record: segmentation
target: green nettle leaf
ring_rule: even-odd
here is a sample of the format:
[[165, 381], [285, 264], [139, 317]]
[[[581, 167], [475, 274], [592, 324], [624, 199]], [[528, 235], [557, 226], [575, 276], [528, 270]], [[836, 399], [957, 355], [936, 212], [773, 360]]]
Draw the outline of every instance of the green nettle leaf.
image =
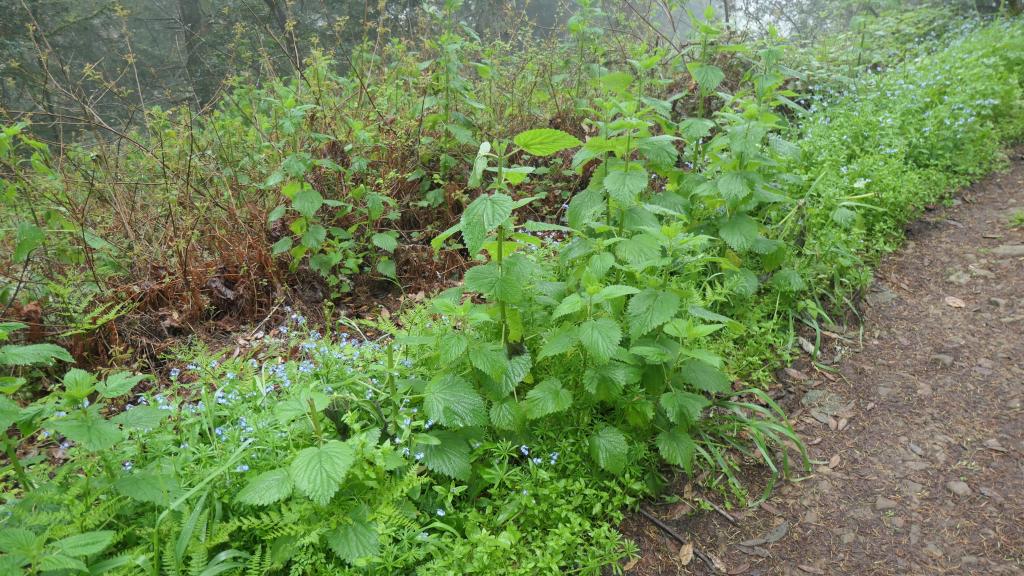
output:
[[123, 371], [119, 371], [108, 376], [103, 383], [97, 386], [97, 389], [103, 398], [115, 398], [127, 394], [139, 383], [152, 377], [148, 375], [134, 375], [128, 372]]
[[54, 360], [69, 362], [74, 362], [73, 357], [63, 348], [53, 344], [46, 343], [42, 344], [18, 345], [8, 345], [0, 347], [0, 366], [10, 366], [47, 365], [52, 364]]
[[724, 72], [716, 66], [699, 62], [691, 62], [687, 64], [687, 68], [693, 78], [704, 92], [710, 92], [716, 89], [725, 77]]
[[74, 412], [64, 417], [51, 421], [54, 428], [63, 435], [79, 444], [88, 451], [97, 452], [110, 448], [123, 439], [123, 435], [116, 424], [106, 420], [99, 414], [97, 405], [93, 405], [83, 412], [79, 411]]
[[673, 318], [680, 308], [680, 298], [672, 292], [650, 289], [646, 289], [630, 299], [627, 310], [631, 338], [635, 339], [648, 333], [652, 330]]
[[120, 494], [141, 502], [153, 503], [163, 508], [168, 507], [183, 491], [179, 483], [175, 477], [169, 474], [160, 474], [149, 472], [143, 472], [119, 478], [114, 484], [115, 490]]
[[573, 399], [572, 392], [564, 388], [559, 380], [555, 378], [548, 378], [536, 386], [527, 393], [525, 402], [527, 418], [535, 419], [568, 409], [572, 405]]
[[293, 483], [291, 477], [286, 469], [278, 468], [260, 474], [249, 481], [235, 497], [235, 501], [244, 504], [258, 506], [265, 506], [283, 500], [291, 495], [293, 488]]
[[449, 375], [431, 381], [424, 390], [424, 410], [430, 418], [448, 427], [455, 428], [469, 426], [479, 426], [486, 425], [488, 420], [483, 398], [469, 382], [457, 376]]
[[170, 415], [169, 411], [161, 409], [155, 406], [137, 406], [120, 413], [111, 419], [111, 421], [127, 429], [150, 430], [157, 429], [162, 423], [165, 418]]
[[832, 220], [841, 226], [846, 227], [850, 226], [856, 221], [857, 213], [849, 208], [840, 205], [839, 207], [835, 208], [831, 214]]
[[327, 237], [327, 231], [325, 227], [319, 224], [311, 224], [302, 236], [301, 240], [301, 244], [306, 247], [314, 250], [319, 248]]
[[472, 267], [464, 274], [464, 285], [469, 290], [480, 293], [498, 300], [513, 301], [521, 299], [523, 294], [521, 283], [516, 282], [512, 274], [502, 274], [502, 270], [498, 268], [497, 263], [492, 261], [486, 264]]
[[705, 392], [726, 394], [732, 391], [731, 381], [726, 374], [714, 366], [700, 360], [693, 359], [683, 362], [678, 370], [683, 381]]
[[491, 144], [485, 140], [480, 146], [467, 184], [472, 188], [476, 188], [481, 185], [482, 177], [484, 171], [487, 167], [488, 163], [488, 156], [491, 150]]
[[37, 568], [47, 572], [54, 572], [59, 571], [88, 572], [88, 566], [80, 560], [66, 555], [57, 553], [48, 555], [40, 559]]
[[636, 294], [640, 292], [639, 289], [631, 286], [623, 285], [611, 285], [603, 288], [593, 296], [593, 302], [598, 303], [624, 296]]
[[693, 461], [696, 450], [696, 444], [689, 434], [677, 427], [670, 430], [665, 430], [658, 435], [655, 442], [660, 454], [670, 464], [681, 467], [691, 476], [693, 471]]
[[583, 308], [584, 302], [580, 295], [577, 293], [573, 293], [564, 298], [553, 311], [552, 316], [553, 320], [569, 314], [575, 313]]
[[452, 478], [465, 481], [469, 478], [471, 472], [470, 449], [465, 439], [460, 435], [454, 432], [441, 430], [431, 434], [440, 442], [436, 444], [420, 444], [419, 449], [424, 455], [423, 462], [430, 470], [443, 474]]
[[372, 234], [371, 240], [374, 245], [388, 252], [394, 252], [398, 245], [397, 233], [392, 231], [393, 232], [379, 233]]
[[378, 555], [378, 534], [375, 523], [366, 520], [364, 512], [363, 517], [354, 519], [349, 523], [339, 526], [326, 534], [326, 540], [332, 551], [342, 559], [350, 563], [354, 563], [361, 558], [372, 557]]
[[523, 131], [514, 137], [514, 144], [533, 156], [548, 156], [569, 148], [580, 146], [582, 142], [574, 136], [560, 130], [545, 128]]
[[287, 208], [284, 204], [276, 206], [268, 215], [267, 220], [268, 224], [272, 223], [278, 220], [283, 217], [286, 212]]
[[312, 218], [318, 210], [323, 206], [324, 200], [320, 193], [313, 188], [309, 187], [297, 192], [292, 199], [292, 207], [301, 214], [308, 218]]
[[490, 410], [490, 420], [492, 425], [499, 429], [514, 431], [522, 429], [526, 416], [524, 409], [514, 398], [509, 397], [497, 402], [493, 403]]
[[84, 398], [93, 392], [95, 388], [96, 379], [94, 375], [84, 370], [77, 368], [72, 368], [63, 376], [62, 380], [67, 396], [73, 399], [80, 399]]
[[745, 214], [737, 214], [726, 221], [719, 227], [719, 235], [729, 246], [738, 251], [744, 251], [751, 247], [751, 246], [757, 238], [759, 233], [759, 226], [756, 220]]
[[355, 453], [352, 447], [345, 443], [337, 440], [331, 440], [318, 447], [309, 447], [300, 451], [292, 462], [289, 471], [296, 488], [316, 503], [325, 504], [334, 496], [355, 460]]
[[707, 397], [692, 393], [673, 390], [662, 394], [659, 401], [667, 416], [673, 423], [680, 424], [692, 423], [700, 420], [703, 410], [711, 405], [711, 401]]
[[42, 244], [45, 238], [45, 232], [37, 226], [28, 222], [21, 222], [17, 228], [15, 249], [12, 255], [12, 260], [16, 263], [21, 263], [28, 259], [32, 252]]
[[616, 200], [620, 202], [627, 203], [635, 201], [637, 195], [645, 189], [647, 185], [648, 176], [646, 171], [639, 165], [633, 165], [627, 170], [615, 170], [608, 173], [603, 180], [603, 184], [608, 193]]
[[617, 243], [614, 247], [615, 255], [622, 264], [635, 269], [643, 269], [662, 256], [662, 248], [658, 239], [650, 234], [642, 233]]
[[474, 242], [472, 247], [469, 243], [471, 241], [467, 237], [467, 246], [472, 254], [476, 254], [482, 245], [484, 236], [495, 229], [510, 217], [514, 208], [515, 201], [506, 194], [500, 193], [479, 196], [466, 208], [461, 217], [464, 235], [466, 235], [470, 228], [475, 228], [479, 230], [479, 243]]
[[6, 430], [12, 424], [19, 419], [21, 413], [21, 409], [18, 404], [17, 404], [5, 396], [0, 395], [0, 430]]
[[542, 360], [551, 356], [562, 354], [570, 350], [579, 340], [577, 327], [573, 326], [564, 326], [550, 333], [547, 338], [538, 355], [538, 360]]
[[480, 343], [470, 348], [469, 356], [472, 365], [492, 378], [496, 380], [502, 378], [508, 368], [508, 360], [504, 349], [500, 344], [490, 343]]
[[280, 239], [272, 245], [272, 255], [276, 256], [283, 253], [288, 251], [292, 248], [293, 244], [293, 239], [289, 236], [285, 236]]
[[610, 472], [617, 474], [623, 471], [627, 462], [628, 444], [625, 435], [619, 430], [612, 426], [605, 426], [591, 437], [589, 442], [591, 456], [600, 467]]
[[606, 363], [615, 352], [622, 337], [622, 333], [618, 323], [609, 318], [601, 318], [588, 320], [579, 326], [579, 340], [590, 355], [600, 364]]
[[806, 288], [806, 284], [799, 272], [790, 268], [784, 268], [776, 272], [772, 278], [771, 283], [781, 290], [789, 292], [797, 292]]
[[573, 196], [569, 203], [569, 207], [566, 213], [567, 219], [570, 227], [574, 229], [582, 230], [586, 225], [591, 223], [600, 214], [605, 211], [605, 195], [601, 191], [588, 189]]
[[453, 332], [442, 336], [439, 348], [441, 362], [445, 365], [449, 365], [453, 364], [463, 356], [469, 347], [469, 340], [467, 336], [460, 332]]
[[105, 530], [85, 532], [66, 537], [51, 544], [62, 553], [68, 556], [76, 557], [87, 556], [101, 552], [109, 546], [116, 535], [116, 531]]
[[717, 182], [717, 186], [719, 191], [724, 198], [731, 201], [736, 201], [741, 199], [749, 193], [750, 189], [744, 176], [737, 172], [727, 172], [720, 177]]

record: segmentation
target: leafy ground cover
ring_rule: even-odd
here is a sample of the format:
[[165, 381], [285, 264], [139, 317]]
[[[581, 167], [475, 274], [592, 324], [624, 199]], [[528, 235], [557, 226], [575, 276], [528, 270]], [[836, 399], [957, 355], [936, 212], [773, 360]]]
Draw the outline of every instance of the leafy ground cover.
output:
[[[796, 322], [818, 327], [854, 305], [878, 256], [899, 244], [903, 224], [925, 206], [999, 165], [1002, 145], [1024, 134], [1024, 26], [1005, 20], [952, 31], [941, 48], [805, 95], [793, 91], [779, 38], [735, 45], [714, 25], [695, 19], [695, 52], [637, 47], [624, 67], [581, 66], [569, 80], [572, 113], [564, 112], [552, 89], [510, 117], [548, 120], [511, 126], [460, 79], [463, 42], [450, 28], [441, 38], [441, 67], [425, 76], [401, 50], [374, 89], [334, 73], [315, 56], [300, 78], [235, 88], [211, 116], [152, 110], [146, 128], [150, 141], [106, 163], [97, 143], [52, 154], [21, 125], [8, 127], [0, 141], [11, 213], [36, 215], [18, 225], [9, 260], [28, 274], [37, 250], [81, 267], [61, 268], [69, 304], [124, 273], [125, 255], [144, 246], [179, 268], [132, 301], [158, 310], [176, 292], [194, 294], [192, 316], [165, 319], [165, 325], [223, 316], [246, 299], [258, 310], [271, 309], [274, 284], [314, 278], [326, 296], [343, 294], [365, 271], [399, 282], [398, 251], [413, 240], [470, 263], [462, 282], [394, 315], [361, 324], [329, 315], [314, 323], [294, 309], [251, 331], [252, 348], [181, 347], [165, 366], [159, 382], [127, 372], [53, 368], [74, 358], [60, 347], [18, 339], [33, 326], [5, 322], [0, 361], [8, 370], [0, 403], [6, 455], [0, 565], [10, 572], [195, 574], [596, 573], [629, 557], [635, 549], [614, 530], [624, 510], [660, 490], [678, 470], [741, 501], [749, 498], [735, 471], [758, 462], [777, 477], [807, 465], [802, 447], [781, 410], [761, 388], [790, 347]], [[396, 102], [395, 115], [373, 128], [349, 107], [355, 96]], [[195, 276], [219, 245], [240, 246], [232, 271]], [[512, 70], [496, 63], [476, 65], [477, 87], [513, 84]], [[91, 182], [120, 220], [85, 222]], [[430, 105], [402, 100], [403, 77], [436, 84]], [[121, 311], [109, 302], [67, 331], [91, 334]], [[412, 147], [380, 148], [374, 129], [410, 134], [424, 126]], [[143, 200], [159, 207], [146, 216], [183, 228], [141, 228], [127, 217]], [[412, 179], [387, 164], [411, 149], [428, 171]], [[112, 188], [127, 171], [153, 195], [125, 195]], [[581, 19], [567, 49], [598, 46]], [[190, 230], [223, 230], [203, 251]], [[686, 96], [665, 95], [678, 75], [690, 81]], [[166, 253], [151, 248], [175, 237]]]

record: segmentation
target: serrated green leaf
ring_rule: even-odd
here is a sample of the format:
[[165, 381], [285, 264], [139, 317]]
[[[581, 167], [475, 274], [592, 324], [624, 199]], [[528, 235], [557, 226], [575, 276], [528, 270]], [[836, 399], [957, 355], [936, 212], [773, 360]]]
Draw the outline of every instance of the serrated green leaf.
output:
[[50, 365], [55, 360], [70, 362], [74, 361], [73, 357], [63, 348], [54, 344], [45, 343], [41, 344], [17, 345], [8, 345], [0, 347], [0, 366]]
[[448, 375], [431, 381], [424, 390], [424, 410], [430, 418], [448, 427], [454, 428], [470, 426], [481, 426], [487, 424], [487, 415], [483, 398], [468, 381], [453, 375]]
[[94, 375], [87, 371], [77, 368], [72, 368], [62, 377], [62, 383], [65, 390], [65, 394], [70, 398], [76, 400], [80, 400], [92, 393], [95, 389], [96, 379]]
[[629, 447], [625, 435], [619, 430], [612, 426], [606, 426], [590, 437], [589, 444], [591, 456], [600, 467], [615, 474], [621, 473], [624, 469], [627, 461]]
[[556, 307], [552, 313], [552, 320], [555, 320], [563, 316], [577, 312], [583, 308], [584, 302], [580, 295], [576, 293], [574, 293], [565, 297]]
[[719, 235], [729, 246], [738, 251], [744, 251], [750, 248], [759, 235], [759, 225], [754, 219], [745, 214], [738, 214], [723, 222], [719, 229]]
[[612, 285], [604, 287], [594, 295], [592, 299], [594, 303], [598, 303], [629, 295], [637, 294], [641, 291], [633, 286], [621, 285]]
[[504, 349], [500, 344], [490, 343], [480, 343], [471, 347], [469, 351], [469, 355], [470, 361], [473, 366], [496, 380], [502, 378], [508, 368], [508, 359]]
[[623, 203], [631, 203], [635, 201], [638, 194], [647, 188], [648, 174], [641, 166], [633, 164], [628, 170], [610, 170], [603, 180], [604, 189], [616, 200]]
[[692, 423], [700, 420], [704, 409], [711, 405], [711, 401], [707, 397], [692, 393], [673, 390], [661, 395], [659, 402], [668, 417], [673, 423], [680, 424]]
[[731, 381], [726, 374], [714, 366], [699, 360], [694, 359], [685, 361], [680, 365], [679, 372], [683, 381], [705, 392], [726, 394], [732, 391]]
[[376, 233], [372, 235], [371, 240], [376, 246], [388, 252], [394, 252], [398, 246], [397, 233], [393, 231], [392, 232], [380, 233]]
[[378, 536], [376, 524], [366, 519], [366, 511], [346, 523], [339, 526], [325, 535], [326, 542], [331, 549], [339, 558], [351, 564], [363, 558], [377, 556], [379, 547]]
[[123, 411], [111, 419], [111, 421], [125, 428], [143, 430], [153, 430], [159, 428], [165, 418], [171, 413], [154, 406], [137, 406]]
[[460, 220], [463, 235], [470, 254], [474, 255], [479, 252], [487, 235], [510, 217], [514, 206], [514, 200], [506, 194], [500, 193], [478, 196], [464, 211]]
[[572, 392], [564, 388], [559, 380], [555, 378], [547, 378], [528, 392], [525, 401], [526, 416], [531, 419], [535, 419], [566, 410], [572, 405], [573, 399]]
[[116, 535], [115, 531], [106, 530], [85, 532], [66, 537], [51, 544], [63, 554], [74, 557], [89, 556], [100, 552], [107, 548], [112, 542]]
[[272, 245], [272, 255], [276, 256], [283, 253], [288, 251], [292, 248], [293, 244], [293, 239], [289, 236], [284, 236]]
[[25, 262], [34, 250], [40, 246], [45, 239], [45, 234], [42, 229], [29, 222], [20, 222], [17, 228], [15, 248], [12, 254], [12, 260], [19, 264]]
[[119, 371], [112, 374], [108, 375], [104, 381], [96, 387], [103, 398], [115, 398], [129, 393], [139, 383], [145, 380], [152, 379], [150, 375], [138, 375], [123, 371]]
[[526, 419], [526, 415], [522, 406], [513, 397], [507, 397], [500, 401], [493, 403], [489, 412], [491, 424], [495, 427], [502, 430], [516, 431], [522, 429]]
[[292, 461], [289, 471], [296, 488], [316, 503], [325, 504], [331, 500], [345, 478], [355, 459], [355, 453], [352, 447], [345, 443], [337, 440], [331, 440], [318, 447], [309, 447], [300, 451]]
[[422, 445], [418, 447], [424, 454], [423, 463], [431, 470], [458, 480], [468, 480], [471, 472], [470, 451], [468, 444], [462, 436], [456, 433], [442, 430], [436, 432], [432, 435], [441, 442], [435, 445]]
[[59, 571], [88, 572], [88, 567], [84, 562], [79, 559], [58, 553], [45, 556], [39, 560], [37, 568], [44, 571], [53, 572]]
[[665, 461], [673, 465], [681, 467], [691, 476], [693, 472], [693, 461], [696, 450], [696, 445], [692, 437], [680, 428], [674, 428], [659, 433], [655, 442], [660, 454]]
[[246, 486], [241, 489], [235, 497], [235, 501], [244, 504], [256, 506], [265, 506], [283, 500], [291, 495], [293, 488], [293, 481], [287, 469], [279, 468], [259, 474], [249, 480]]
[[464, 284], [467, 290], [478, 292], [499, 301], [517, 301], [523, 297], [522, 284], [516, 280], [511, 270], [500, 270], [497, 263], [492, 261], [486, 264], [472, 267], [464, 274]]
[[627, 309], [627, 317], [630, 329], [631, 338], [635, 340], [673, 318], [680, 308], [680, 299], [676, 294], [667, 291], [647, 289], [631, 297]]
[[750, 188], [746, 180], [743, 175], [737, 172], [727, 172], [718, 178], [717, 187], [722, 196], [729, 201], [737, 201], [743, 198], [749, 194]]
[[98, 406], [94, 405], [83, 411], [76, 411], [62, 418], [51, 420], [52, 426], [64, 436], [74, 441], [87, 450], [93, 452], [98, 452], [110, 448], [123, 439], [123, 435], [116, 425], [100, 416], [98, 412]]
[[301, 238], [301, 244], [306, 247], [314, 250], [318, 249], [322, 245], [326, 238], [327, 232], [325, 227], [319, 224], [312, 224], [306, 229]]
[[545, 128], [523, 131], [514, 137], [514, 144], [533, 156], [548, 156], [569, 148], [580, 146], [582, 142], [574, 136], [560, 130]]
[[688, 62], [687, 68], [693, 78], [705, 93], [715, 90], [724, 79], [725, 75], [723, 71], [716, 66], [699, 62]]
[[439, 350], [441, 362], [445, 365], [451, 365], [458, 361], [467, 350], [469, 345], [469, 340], [465, 334], [461, 332], [453, 332], [443, 336], [440, 343]]
[[571, 349], [578, 341], [578, 331], [575, 326], [566, 326], [555, 330], [549, 334], [538, 355], [538, 360], [542, 360], [546, 358], [564, 353]]
[[142, 472], [119, 478], [114, 484], [114, 488], [118, 493], [138, 501], [150, 503], [165, 508], [182, 494], [182, 490], [176, 478], [169, 474], [163, 474], [148, 472]]
[[292, 207], [301, 214], [311, 219], [322, 206], [324, 202], [322, 195], [315, 189], [311, 187], [305, 187], [296, 193], [292, 200]]
[[605, 364], [615, 352], [622, 337], [622, 333], [618, 323], [609, 318], [601, 318], [588, 320], [580, 325], [578, 333], [579, 339], [584, 348], [598, 364]]
[[20, 406], [5, 396], [0, 395], [0, 430], [6, 430], [16, 421], [20, 418], [21, 412]]

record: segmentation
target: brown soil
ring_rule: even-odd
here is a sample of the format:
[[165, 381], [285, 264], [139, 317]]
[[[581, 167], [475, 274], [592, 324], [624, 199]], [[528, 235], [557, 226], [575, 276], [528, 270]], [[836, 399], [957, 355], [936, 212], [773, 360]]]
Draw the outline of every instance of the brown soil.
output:
[[1024, 208], [1024, 154], [1016, 153], [1011, 170], [964, 190], [952, 208], [934, 210], [909, 227], [906, 247], [883, 260], [864, 308], [863, 328], [833, 335], [825, 359], [834, 361], [837, 371], [831, 379], [802, 358], [783, 385], [796, 400], [790, 413], [814, 463], [812, 471], [781, 486], [761, 506], [731, 511], [735, 525], [715, 511], [688, 516], [684, 505], [645, 507], [720, 566], [714, 572], [696, 556], [684, 565], [678, 544], [641, 516], [632, 517], [623, 528], [640, 544], [642, 557], [626, 573], [646, 575], [699, 574], [792, 575], [955, 575], [1024, 574], [1024, 256], [1000, 255], [999, 246], [1024, 245], [1024, 229], [1009, 227], [1010, 215]]

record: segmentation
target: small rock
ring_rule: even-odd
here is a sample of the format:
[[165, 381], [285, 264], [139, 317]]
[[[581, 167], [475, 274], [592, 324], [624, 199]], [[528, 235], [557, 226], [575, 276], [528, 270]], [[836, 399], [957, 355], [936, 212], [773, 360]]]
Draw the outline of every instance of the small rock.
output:
[[1000, 311], [1005, 309], [1007, 306], [1007, 301], [1001, 298], [991, 297], [989, 299], [989, 303], [999, 309]]
[[850, 531], [842, 534], [840, 538], [841, 542], [845, 545], [849, 545], [855, 540], [856, 536], [855, 532]]
[[1001, 245], [993, 249], [992, 253], [997, 256], [1004, 257], [1024, 257], [1024, 244], [1013, 245], [1007, 244], [1005, 245]]
[[874, 506], [875, 510], [880, 511], [892, 509], [898, 506], [897, 502], [879, 495], [876, 499]]
[[928, 543], [924, 548], [924, 552], [936, 558], [940, 558], [944, 555], [941, 549], [933, 543]]
[[819, 516], [817, 512], [813, 510], [808, 510], [805, 514], [803, 518], [803, 522], [807, 524], [815, 524], [819, 521]]
[[935, 354], [930, 357], [931, 361], [938, 363], [941, 367], [946, 368], [951, 367], [955, 359], [951, 355], [945, 354]]
[[969, 496], [972, 492], [970, 488], [966, 482], [960, 481], [950, 481], [946, 483], [946, 487], [949, 491], [958, 496]]
[[917, 387], [917, 394], [924, 396], [930, 396], [933, 391], [930, 385], [922, 383]]
[[994, 451], [1001, 452], [1007, 452], [1006, 448], [1002, 446], [998, 439], [993, 438], [984, 441], [983, 445], [987, 448]]
[[961, 564], [966, 565], [976, 565], [980, 562], [980, 558], [976, 556], [970, 555], [966, 555], [961, 558]]
[[970, 282], [971, 276], [968, 272], [960, 270], [955, 272], [946, 278], [948, 282], [962, 286]]

